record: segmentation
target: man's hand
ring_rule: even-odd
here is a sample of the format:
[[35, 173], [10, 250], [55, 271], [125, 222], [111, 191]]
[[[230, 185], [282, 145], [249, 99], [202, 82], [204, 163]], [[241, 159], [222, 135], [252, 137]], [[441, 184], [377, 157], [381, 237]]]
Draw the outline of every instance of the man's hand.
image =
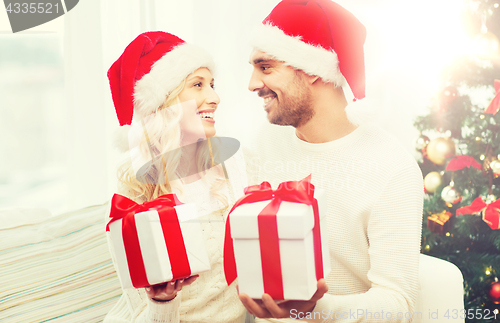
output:
[[182, 287], [187, 286], [194, 282], [199, 275], [195, 275], [188, 278], [176, 280], [164, 283], [151, 286], [145, 288], [148, 298], [152, 299], [156, 301], [168, 301], [174, 299], [177, 294], [182, 288]]
[[277, 303], [272, 299], [270, 295], [266, 294], [262, 295], [262, 300], [256, 300], [252, 299], [247, 295], [243, 293], [239, 293], [239, 298], [249, 313], [260, 318], [290, 318], [290, 311], [295, 308], [297, 312], [304, 312], [302, 313], [311, 312], [314, 308], [318, 300], [322, 298], [324, 294], [329, 290], [324, 279], [319, 279], [317, 285], [317, 290], [310, 300], [306, 301], [285, 301]]

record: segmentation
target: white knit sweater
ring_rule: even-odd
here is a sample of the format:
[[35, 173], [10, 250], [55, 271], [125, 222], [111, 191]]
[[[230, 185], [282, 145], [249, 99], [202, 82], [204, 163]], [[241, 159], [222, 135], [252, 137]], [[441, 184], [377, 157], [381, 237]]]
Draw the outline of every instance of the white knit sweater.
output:
[[[317, 187], [325, 189], [327, 194], [327, 210], [326, 225], [328, 233], [332, 272], [325, 278], [329, 289], [323, 298], [319, 299], [309, 322], [409, 322], [408, 318], [414, 310], [418, 284], [418, 266], [421, 232], [423, 193], [422, 175], [413, 157], [387, 132], [374, 125], [361, 126], [345, 137], [328, 143], [314, 144], [302, 141], [296, 137], [294, 128], [269, 125], [262, 133], [253, 152], [256, 156], [251, 163], [259, 175], [258, 182], [267, 180], [275, 189], [280, 182], [301, 179], [312, 173], [312, 183]], [[292, 318], [302, 318], [301, 313], [292, 313]], [[270, 320], [274, 322], [282, 322], [286, 320]]]
[[[183, 288], [171, 302], [156, 302], [149, 299], [143, 289], [125, 289], [119, 301], [106, 317], [104, 322], [202, 322], [241, 323], [245, 321], [245, 309], [239, 300], [236, 289], [236, 282], [228, 287], [224, 278], [223, 261], [223, 246], [225, 225], [228, 209], [223, 215], [220, 211], [223, 206], [221, 202], [209, 193], [210, 185], [202, 180], [183, 185], [183, 194], [181, 200], [185, 203], [195, 203], [197, 207], [204, 238], [211, 265], [211, 271], [203, 273], [190, 285]], [[246, 184], [242, 154], [239, 152], [225, 163], [231, 180], [231, 184], [234, 194], [230, 194], [227, 185], [219, 192], [227, 197], [231, 206], [234, 202], [233, 198], [239, 198], [243, 193], [243, 188]]]

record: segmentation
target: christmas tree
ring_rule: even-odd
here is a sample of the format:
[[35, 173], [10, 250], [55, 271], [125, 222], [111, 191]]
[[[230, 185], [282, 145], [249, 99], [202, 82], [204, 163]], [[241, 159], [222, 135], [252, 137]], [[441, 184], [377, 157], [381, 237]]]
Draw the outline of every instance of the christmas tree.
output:
[[[472, 46], [473, 52], [459, 58], [449, 64], [443, 74], [442, 88], [432, 103], [428, 115], [417, 118], [415, 125], [421, 134], [416, 146], [422, 157], [420, 163], [426, 192], [422, 238], [422, 252], [454, 263], [461, 271], [464, 277], [465, 309], [481, 309], [482, 317], [466, 318], [466, 322], [500, 322], [500, 140], [500, 55], [499, 46], [500, 26], [500, 1], [484, 0], [469, 0], [463, 14], [468, 32], [473, 40]], [[488, 100], [486, 104], [476, 103], [478, 95]]]

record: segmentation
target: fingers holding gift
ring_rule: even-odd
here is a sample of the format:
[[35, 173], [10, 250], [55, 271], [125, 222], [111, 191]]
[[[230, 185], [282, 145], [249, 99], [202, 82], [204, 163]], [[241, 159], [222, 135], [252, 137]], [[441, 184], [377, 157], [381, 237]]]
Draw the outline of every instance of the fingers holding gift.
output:
[[258, 303], [256, 302], [259, 300], [254, 300], [244, 293], [239, 293], [239, 297], [242, 303], [250, 314], [260, 318], [269, 318], [273, 317], [269, 311], [264, 307]]
[[239, 297], [241, 301], [249, 313], [257, 317], [262, 318], [286, 318], [290, 317], [289, 309], [286, 305], [289, 301], [282, 302], [279, 304], [272, 299], [270, 295], [266, 294], [262, 295], [262, 300], [254, 299], [250, 298], [247, 294], [241, 293]]
[[179, 285], [178, 280], [174, 281], [168, 282], [167, 283], [159, 284], [151, 286], [145, 288], [148, 298], [157, 301], [167, 301], [171, 300], [175, 297], [177, 292], [176, 285]]
[[323, 279], [319, 279], [317, 283], [317, 290], [310, 300], [310, 301], [315, 303], [325, 295], [328, 291], [328, 287], [326, 283], [325, 279], [321, 278]]
[[263, 294], [262, 299], [263, 305], [269, 312], [273, 318], [286, 318], [290, 317], [290, 310], [289, 310], [287, 305], [288, 301], [282, 302], [279, 304], [274, 300], [272, 298], [269, 294]]
[[310, 300], [284, 301], [276, 301], [268, 294], [263, 294], [262, 300], [256, 300], [243, 293], [239, 293], [239, 298], [249, 313], [260, 318], [290, 318], [290, 310], [294, 309], [299, 312], [311, 312], [316, 305], [316, 302], [323, 297], [328, 290], [328, 288], [324, 279], [320, 279], [317, 283], [317, 290]]
[[200, 275], [194, 275], [185, 279], [184, 280], [183, 285], [182, 283], [183, 288], [185, 286], [187, 286], [193, 283], [199, 276]]
[[180, 279], [164, 283], [151, 286], [145, 288], [148, 298], [152, 299], [156, 301], [167, 301], [171, 300], [176, 297], [177, 292], [181, 290], [183, 286], [187, 286], [194, 282], [198, 275], [197, 275], [184, 279]]

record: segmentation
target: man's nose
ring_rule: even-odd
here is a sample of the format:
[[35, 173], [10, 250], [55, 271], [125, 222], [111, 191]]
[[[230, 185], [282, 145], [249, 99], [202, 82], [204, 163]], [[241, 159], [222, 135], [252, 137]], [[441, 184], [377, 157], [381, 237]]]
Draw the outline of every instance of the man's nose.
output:
[[264, 86], [263, 82], [262, 81], [254, 69], [249, 82], [248, 89], [253, 92], [257, 91], [263, 88]]

